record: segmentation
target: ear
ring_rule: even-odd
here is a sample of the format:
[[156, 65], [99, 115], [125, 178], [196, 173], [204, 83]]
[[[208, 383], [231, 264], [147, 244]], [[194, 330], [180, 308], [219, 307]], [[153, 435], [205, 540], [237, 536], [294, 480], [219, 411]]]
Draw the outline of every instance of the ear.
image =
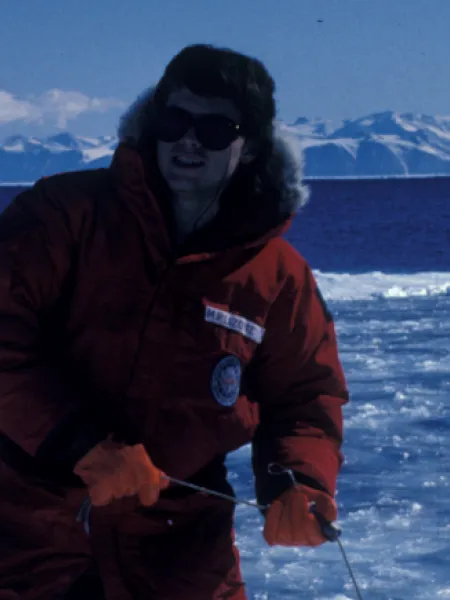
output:
[[257, 153], [256, 150], [256, 145], [251, 142], [247, 141], [246, 141], [243, 148], [240, 159], [241, 164], [248, 164], [252, 162], [255, 158]]

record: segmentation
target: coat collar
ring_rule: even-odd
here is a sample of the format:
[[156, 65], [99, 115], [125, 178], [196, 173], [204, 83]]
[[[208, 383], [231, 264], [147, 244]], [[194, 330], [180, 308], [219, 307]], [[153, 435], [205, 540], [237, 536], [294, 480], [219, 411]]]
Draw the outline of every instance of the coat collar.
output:
[[174, 225], [170, 205], [170, 199], [156, 172], [152, 172], [151, 166], [139, 151], [126, 143], [121, 143], [116, 150], [110, 167], [119, 196], [138, 219], [147, 239], [148, 243], [159, 246], [160, 253], [172, 256], [182, 262], [192, 262], [198, 260], [206, 260], [222, 253], [265, 245], [269, 240], [286, 232], [292, 222], [292, 215], [276, 223], [271, 227], [268, 222], [268, 215], [258, 208], [253, 199], [245, 196], [245, 190], [239, 188], [239, 182], [230, 185], [218, 214], [213, 221], [191, 236], [183, 246], [177, 248], [174, 241]]

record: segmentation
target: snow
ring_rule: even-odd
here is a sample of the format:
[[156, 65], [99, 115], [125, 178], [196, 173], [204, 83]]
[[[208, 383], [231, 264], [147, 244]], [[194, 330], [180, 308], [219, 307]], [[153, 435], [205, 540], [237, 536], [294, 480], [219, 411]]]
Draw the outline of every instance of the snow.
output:
[[88, 163], [103, 158], [110, 157], [112, 158], [114, 152], [114, 148], [112, 148], [108, 145], [106, 146], [102, 146], [90, 148], [83, 148], [83, 162]]
[[427, 272], [412, 274], [385, 274], [381, 272], [374, 272], [357, 275], [351, 274], [343, 274], [323, 273], [314, 271], [323, 294], [331, 300], [365, 300], [393, 298], [423, 297], [441, 295], [450, 295], [450, 273], [440, 272]]
[[[342, 528], [342, 542], [365, 600], [433, 600], [450, 597], [448, 574], [450, 550], [450, 514], [448, 503], [450, 488], [448, 431], [450, 427], [450, 297], [446, 292], [450, 286], [450, 273], [422, 273], [406, 276], [377, 273], [361, 275], [317, 273], [326, 299], [334, 313], [342, 359], [352, 399], [345, 409], [345, 464], [340, 475], [337, 498], [339, 509], [338, 525]], [[316, 549], [268, 548], [261, 537], [262, 517], [248, 506], [237, 509], [237, 541], [242, 554], [243, 570], [251, 600], [292, 600], [304, 597], [310, 600], [353, 600], [357, 597], [337, 544], [328, 543]], [[252, 498], [254, 493], [250, 467], [250, 448], [246, 447], [229, 456], [230, 479], [239, 497]]]
[[3, 150], [7, 152], [24, 152], [25, 150], [25, 143], [22, 141], [16, 141], [15, 143], [7, 144], [3, 146]]

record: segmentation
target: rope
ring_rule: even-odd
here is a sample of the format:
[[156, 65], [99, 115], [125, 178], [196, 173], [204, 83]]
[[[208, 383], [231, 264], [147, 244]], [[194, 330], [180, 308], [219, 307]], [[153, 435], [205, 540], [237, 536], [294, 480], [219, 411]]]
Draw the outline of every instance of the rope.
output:
[[[341, 540], [340, 541], [341, 530], [327, 520], [321, 515], [315, 511], [315, 506], [313, 505], [310, 510], [315, 516], [321, 528], [322, 532], [328, 541], [337, 542], [339, 548], [353, 584], [358, 600], [364, 600], [359, 586]], [[167, 476], [164, 477], [173, 484], [177, 485], [224, 499], [238, 505], [245, 505], [262, 511], [268, 508], [268, 506], [261, 505], [255, 502], [244, 500], [191, 483]], [[76, 521], [83, 522], [84, 528], [88, 535], [90, 530], [89, 525], [91, 504], [88, 498], [83, 502]], [[270, 465], [269, 469], [269, 473], [274, 475], [287, 474], [294, 484], [296, 483], [294, 474], [291, 469], [276, 470], [277, 465]]]

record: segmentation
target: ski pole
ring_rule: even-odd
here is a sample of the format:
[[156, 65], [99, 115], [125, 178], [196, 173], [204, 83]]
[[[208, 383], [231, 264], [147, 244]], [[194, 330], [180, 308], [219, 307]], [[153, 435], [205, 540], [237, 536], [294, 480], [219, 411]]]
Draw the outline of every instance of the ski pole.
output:
[[[254, 502], [236, 498], [233, 496], [229, 495], [201, 486], [165, 475], [162, 477], [171, 483], [177, 485], [210, 495], [218, 497], [234, 503], [237, 505], [246, 505], [263, 511], [269, 507]], [[81, 506], [76, 520], [83, 523], [86, 533], [89, 533], [90, 527], [89, 529], [90, 514], [92, 506], [89, 498], [86, 498], [83, 502]]]
[[[361, 592], [352, 568], [340, 539], [341, 531], [337, 526], [330, 522], [317, 512], [314, 505], [311, 505], [310, 510], [315, 517], [320, 527], [323, 534], [329, 542], [337, 542], [355, 588], [358, 600], [363, 600]], [[238, 505], [245, 505], [262, 510], [266, 510], [269, 505], [260, 505], [256, 503], [231, 496], [200, 486], [174, 478], [167, 476], [165, 477], [172, 483], [224, 499], [228, 500]], [[283, 469], [276, 472], [278, 465], [272, 463], [269, 467], [269, 473], [274, 475], [284, 473], [288, 474], [293, 482], [297, 484], [293, 471], [289, 469]]]
[[340, 539], [341, 531], [338, 527], [327, 521], [323, 516], [316, 512], [315, 508], [313, 505], [310, 509], [317, 520], [325, 537], [332, 542], [336, 541], [338, 545], [344, 561], [346, 565], [357, 595], [358, 600], [363, 600], [361, 590], [358, 584], [344, 547]]
[[[357, 596], [358, 600], [363, 600], [362, 594], [342, 543], [340, 539], [341, 531], [337, 526], [330, 522], [317, 512], [314, 505], [310, 505], [310, 510], [315, 517], [325, 538], [331, 542], [337, 542], [339, 548], [353, 583]], [[260, 504], [231, 496], [211, 489], [165, 475], [164, 477], [172, 484], [177, 485], [224, 499], [238, 505], [244, 505], [261, 510], [266, 510], [269, 506]], [[89, 523], [90, 519], [91, 503], [89, 498], [86, 498], [81, 507], [77, 517], [77, 522], [82, 522], [86, 533], [89, 534], [90, 530]], [[272, 475], [278, 475], [285, 474], [289, 476], [294, 485], [298, 485], [292, 469], [285, 469], [273, 463], [269, 465], [268, 472]]]
[[[344, 547], [340, 539], [341, 533], [340, 529], [317, 512], [315, 504], [311, 504], [309, 509], [316, 519], [324, 536], [328, 541], [337, 543], [353, 584], [358, 600], [364, 600], [362, 594], [360, 587], [358, 584]], [[293, 470], [288, 468], [286, 469], [275, 463], [270, 463], [268, 467], [268, 471], [270, 475], [280, 475], [284, 474], [288, 475], [293, 485], [298, 485]]]
[[268, 507], [254, 502], [236, 498], [230, 495], [225, 494], [194, 484], [168, 476], [164, 476], [169, 482], [183, 487], [189, 488], [194, 490], [221, 498], [232, 502], [238, 505], [246, 505], [260, 510], [264, 510], [268, 508]]

